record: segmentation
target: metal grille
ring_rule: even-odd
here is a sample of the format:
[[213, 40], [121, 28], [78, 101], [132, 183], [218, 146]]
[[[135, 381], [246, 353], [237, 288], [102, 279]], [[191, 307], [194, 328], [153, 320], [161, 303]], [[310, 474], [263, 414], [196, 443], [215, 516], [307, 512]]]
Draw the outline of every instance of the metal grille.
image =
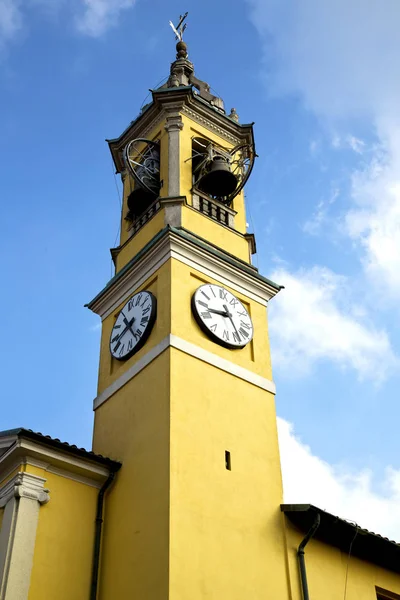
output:
[[159, 211], [161, 207], [160, 201], [158, 198], [154, 203], [150, 205], [148, 209], [132, 222], [130, 229], [131, 235], [134, 235]]

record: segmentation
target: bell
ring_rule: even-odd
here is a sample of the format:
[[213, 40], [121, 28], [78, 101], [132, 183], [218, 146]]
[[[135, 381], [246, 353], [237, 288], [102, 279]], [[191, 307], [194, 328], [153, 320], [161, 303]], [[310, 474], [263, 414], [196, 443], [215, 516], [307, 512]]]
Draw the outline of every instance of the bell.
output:
[[216, 197], [226, 197], [233, 193], [237, 186], [238, 181], [235, 175], [231, 171], [227, 160], [222, 156], [218, 155], [213, 158], [208, 172], [201, 178], [197, 184], [197, 187], [202, 191], [209, 195]]
[[135, 188], [128, 197], [127, 202], [128, 207], [131, 218], [134, 220], [141, 216], [149, 207], [154, 201], [157, 197], [157, 194], [151, 192], [143, 187], [136, 184]]

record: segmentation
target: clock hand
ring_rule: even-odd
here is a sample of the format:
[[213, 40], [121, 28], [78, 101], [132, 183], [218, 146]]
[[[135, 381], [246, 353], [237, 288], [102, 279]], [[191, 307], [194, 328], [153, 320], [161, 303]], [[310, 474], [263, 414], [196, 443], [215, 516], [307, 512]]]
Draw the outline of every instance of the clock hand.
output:
[[240, 336], [238, 331], [234, 322], [231, 314], [228, 310], [228, 307], [225, 305], [223, 305], [231, 322], [236, 333], [240, 341]]
[[226, 317], [230, 316], [228, 315], [230, 314], [226, 311], [221, 311], [209, 308], [208, 307], [208, 311], [212, 313], [216, 314]]
[[125, 334], [128, 330], [130, 330], [134, 336], [134, 333], [132, 329], [132, 325], [136, 318], [132, 318], [130, 322], [125, 318], [127, 317], [123, 316], [123, 320], [125, 325], [126, 325], [125, 329], [115, 338], [112, 341], [116, 343], [116, 345], [118, 345], [121, 339]]
[[124, 333], [129, 329], [133, 334], [132, 325], [133, 324], [135, 320], [134, 316], [129, 322], [123, 315], [123, 319], [125, 326], [126, 324], [126, 328], [123, 333]]

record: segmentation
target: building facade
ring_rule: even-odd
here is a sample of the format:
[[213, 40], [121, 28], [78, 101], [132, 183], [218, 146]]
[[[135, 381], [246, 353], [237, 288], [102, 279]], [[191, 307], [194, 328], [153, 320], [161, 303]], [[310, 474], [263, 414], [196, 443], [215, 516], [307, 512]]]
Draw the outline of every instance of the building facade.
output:
[[94, 402], [93, 450], [88, 452], [21, 428], [0, 433], [0, 600], [113, 600], [120, 597], [141, 600], [244, 600], [322, 598], [326, 600], [400, 598], [400, 549], [396, 544], [308, 505], [283, 505], [282, 486], [266, 308], [282, 287], [262, 276], [252, 264], [256, 240], [247, 231], [243, 188], [255, 163], [253, 124], [241, 124], [234, 108], [227, 114], [222, 100], [211, 94], [208, 84], [197, 78], [178, 27], [177, 56], [166, 84], [152, 92], [152, 100], [119, 137], [108, 141], [117, 172], [121, 174], [124, 188], [120, 242], [112, 251], [115, 275], [88, 305], [102, 320], [98, 392]]

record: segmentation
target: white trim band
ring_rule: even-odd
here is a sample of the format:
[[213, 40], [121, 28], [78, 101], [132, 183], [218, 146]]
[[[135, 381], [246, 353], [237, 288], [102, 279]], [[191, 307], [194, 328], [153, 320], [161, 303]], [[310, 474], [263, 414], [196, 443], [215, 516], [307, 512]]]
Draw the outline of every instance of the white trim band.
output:
[[170, 346], [220, 369], [271, 393], [276, 394], [276, 388], [274, 382], [236, 364], [172, 334], [168, 334], [158, 345], [153, 348], [136, 363], [93, 400], [93, 409], [95, 410], [105, 402], [156, 358]]

